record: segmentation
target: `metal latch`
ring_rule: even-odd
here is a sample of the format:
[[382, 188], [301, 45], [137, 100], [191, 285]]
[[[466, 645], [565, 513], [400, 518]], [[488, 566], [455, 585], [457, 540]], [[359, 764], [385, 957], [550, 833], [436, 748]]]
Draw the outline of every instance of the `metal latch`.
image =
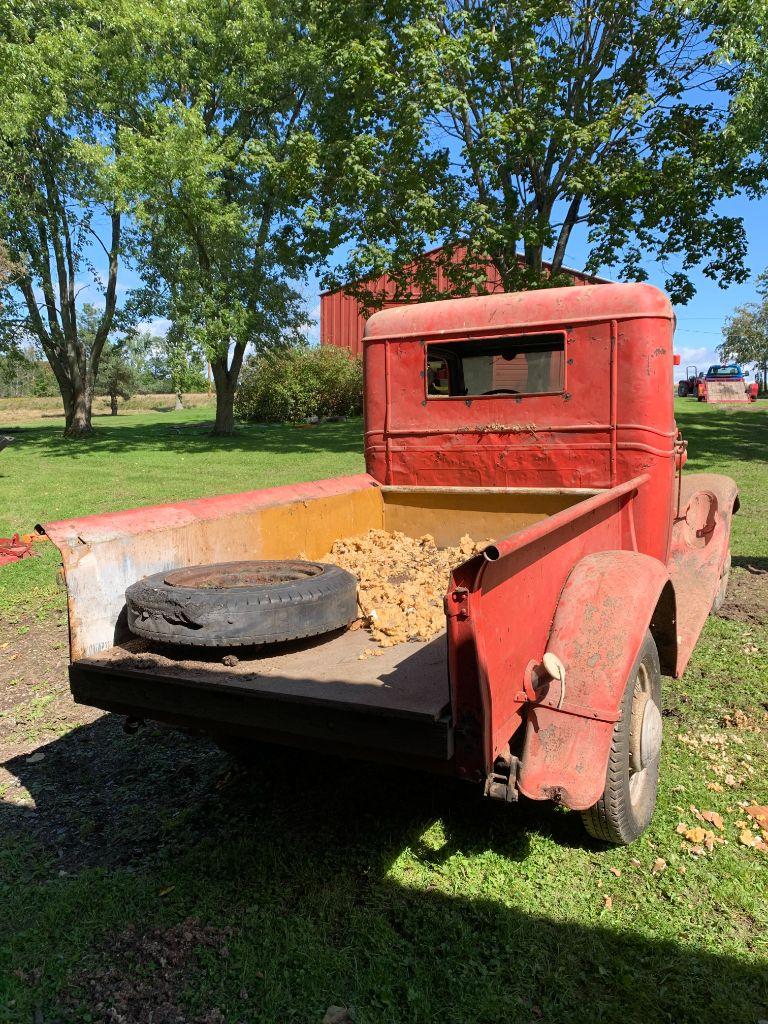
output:
[[469, 591], [463, 587], [459, 587], [454, 590], [444, 598], [444, 609], [446, 616], [463, 620], [469, 617], [468, 599]]
[[484, 794], [489, 798], [511, 803], [518, 801], [517, 779], [520, 765], [520, 760], [517, 756], [507, 753], [498, 756], [494, 762], [492, 769], [486, 779]]

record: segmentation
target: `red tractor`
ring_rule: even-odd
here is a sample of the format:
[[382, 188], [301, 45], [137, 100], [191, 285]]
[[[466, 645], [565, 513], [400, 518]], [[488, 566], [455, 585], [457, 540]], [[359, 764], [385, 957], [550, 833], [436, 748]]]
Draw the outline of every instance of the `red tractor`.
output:
[[678, 396], [683, 398], [696, 396], [699, 377], [698, 371], [696, 365], [690, 365], [686, 367], [686, 376], [678, 382]]

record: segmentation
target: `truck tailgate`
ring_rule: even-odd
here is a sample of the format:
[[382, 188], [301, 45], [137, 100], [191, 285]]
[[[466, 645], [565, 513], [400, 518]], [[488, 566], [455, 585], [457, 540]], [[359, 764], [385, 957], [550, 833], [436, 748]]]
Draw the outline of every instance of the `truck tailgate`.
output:
[[[450, 703], [445, 634], [428, 643], [411, 642], [384, 649], [376, 648], [363, 629], [261, 649], [239, 649], [237, 665], [224, 666], [221, 651], [207, 654], [194, 650], [153, 649], [142, 640], [132, 639], [72, 663], [70, 670], [71, 691], [78, 702], [139, 718], [149, 718], [212, 732], [298, 742], [366, 753], [371, 757], [404, 755], [447, 762], [452, 755], [452, 734], [449, 718]], [[379, 653], [361, 658], [366, 648]]]

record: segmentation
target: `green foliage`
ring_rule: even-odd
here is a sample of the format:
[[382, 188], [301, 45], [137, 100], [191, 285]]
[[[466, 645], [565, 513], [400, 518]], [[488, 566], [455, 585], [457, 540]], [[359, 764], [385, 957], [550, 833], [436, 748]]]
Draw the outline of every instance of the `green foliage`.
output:
[[207, 386], [205, 375], [205, 359], [201, 348], [194, 340], [186, 337], [181, 326], [175, 323], [163, 340], [159, 351], [165, 365], [171, 385], [171, 390], [179, 396], [183, 393], [206, 390]]
[[727, 320], [724, 329], [724, 340], [717, 350], [724, 361], [734, 360], [742, 364], [755, 364], [762, 370], [762, 390], [768, 386], [768, 271], [764, 271], [757, 279], [757, 291], [760, 298], [759, 302], [749, 303], [736, 308], [732, 317]]
[[[388, 82], [393, 114], [375, 125], [371, 159], [381, 167], [353, 179], [359, 190], [357, 213], [348, 227], [354, 242], [350, 258], [336, 278], [358, 279], [390, 269], [409, 286], [402, 262], [422, 250], [424, 235], [445, 240], [450, 248], [471, 242], [458, 282], [467, 290], [489, 256], [507, 289], [566, 283], [560, 273], [575, 231], [587, 242], [586, 270], [597, 272], [606, 265], [616, 277], [646, 280], [649, 257], [669, 267], [666, 287], [676, 302], [686, 302], [694, 292], [689, 272], [695, 267], [722, 285], [746, 279], [743, 221], [719, 211], [717, 203], [739, 191], [755, 195], [766, 176], [732, 107], [745, 68], [721, 58], [717, 5], [703, 5], [699, 15], [667, 0], [562, 4], [556, 0], [511, 5], [504, 0], [412, 0], [409, 16], [393, 22], [392, 32], [399, 42]], [[552, 251], [553, 276], [543, 276], [542, 261]], [[415, 104], [421, 104], [421, 132], [417, 134]], [[400, 136], [400, 117], [405, 117], [408, 130]]]
[[330, 346], [314, 348], [305, 347], [273, 351], [251, 358], [246, 362], [235, 398], [235, 412], [240, 420], [265, 423], [278, 422], [300, 422], [312, 417], [351, 416], [361, 414], [363, 397], [362, 362], [359, 357], [351, 357], [343, 350]]
[[122, 398], [125, 402], [132, 397], [138, 386], [138, 376], [130, 361], [123, 345], [119, 344], [112, 344], [105, 348], [100, 361], [98, 374], [96, 383], [97, 393], [108, 395], [111, 399], [113, 415], [117, 413], [117, 399]]
[[0, 397], [52, 397], [58, 393], [56, 381], [49, 365], [38, 357], [33, 348], [23, 351], [17, 348], [12, 348], [4, 353], [0, 352]]

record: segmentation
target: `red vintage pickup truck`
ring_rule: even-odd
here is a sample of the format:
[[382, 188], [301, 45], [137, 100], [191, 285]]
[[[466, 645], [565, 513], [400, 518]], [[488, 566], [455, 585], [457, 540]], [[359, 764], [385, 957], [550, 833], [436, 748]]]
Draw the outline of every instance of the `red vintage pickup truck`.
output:
[[[62, 552], [69, 602], [72, 692], [77, 701], [141, 720], [149, 718], [208, 733], [223, 743], [275, 743], [383, 760], [473, 781], [492, 799], [556, 801], [582, 813], [587, 832], [607, 842], [629, 844], [649, 825], [656, 799], [661, 742], [661, 675], [680, 677], [710, 611], [723, 599], [728, 576], [731, 515], [739, 508], [736, 485], [726, 476], [682, 474], [686, 451], [673, 417], [673, 311], [665, 295], [652, 287], [640, 284], [588, 286], [440, 301], [381, 311], [368, 322], [364, 349], [366, 474], [65, 521], [41, 526]], [[438, 545], [453, 545], [465, 534], [494, 541], [454, 569], [445, 583], [445, 631], [429, 643], [406, 642], [385, 649], [379, 658], [359, 658], [369, 639], [363, 630], [342, 629], [289, 643], [239, 649], [239, 660], [197, 647], [169, 651], [133, 634], [126, 615], [126, 589], [161, 572], [170, 588], [179, 568], [254, 559], [319, 559], [338, 540], [373, 528], [434, 537]], [[181, 614], [175, 627], [202, 626]]]

